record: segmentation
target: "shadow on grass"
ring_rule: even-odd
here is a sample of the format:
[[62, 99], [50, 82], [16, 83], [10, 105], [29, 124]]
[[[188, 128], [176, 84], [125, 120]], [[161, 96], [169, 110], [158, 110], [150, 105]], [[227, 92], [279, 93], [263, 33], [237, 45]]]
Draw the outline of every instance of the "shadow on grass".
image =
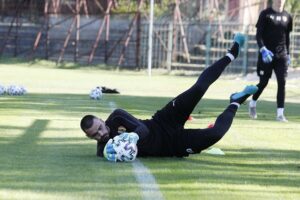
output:
[[[123, 164], [114, 169], [114, 165], [89, 154], [91, 145], [87, 142], [85, 138], [41, 138], [40, 136], [47, 128], [49, 120], [35, 120], [29, 127], [25, 128], [22, 135], [11, 140], [3, 140], [7, 142], [0, 145], [1, 158], [0, 173], [1, 179], [0, 186], [1, 190], [18, 191], [26, 191], [33, 194], [46, 192], [56, 196], [60, 194], [68, 194], [72, 197], [72, 192], [88, 194], [88, 196], [94, 199], [109, 198], [105, 195], [113, 194], [115, 190], [120, 191], [128, 190], [137, 191], [137, 186], [131, 172], [131, 164]], [[120, 199], [121, 193], [117, 192], [109, 199]], [[129, 194], [124, 199], [133, 199], [134, 197]], [[0, 139], [3, 143], [2, 137], [0, 135]], [[19, 199], [26, 199], [24, 196]]]
[[[164, 159], [154, 158], [142, 158], [141, 160], [145, 165], [151, 169], [160, 185], [165, 185], [162, 189], [166, 192], [175, 191], [179, 189], [185, 191], [189, 194], [194, 190], [204, 190], [206, 194], [209, 189], [214, 196], [216, 191], [228, 192], [228, 186], [233, 191], [238, 191], [242, 194], [245, 194], [244, 199], [247, 199], [247, 191], [258, 198], [259, 194], [263, 195], [263, 190], [276, 194], [280, 194], [285, 192], [289, 195], [300, 195], [300, 151], [268, 149], [222, 149], [226, 152], [226, 156], [220, 156], [210, 155], [203, 153], [199, 155], [193, 155], [188, 158], [181, 159], [179, 158], [168, 158]], [[192, 183], [193, 187], [189, 188], [183, 188], [178, 186], [178, 184], [185, 185], [189, 185]], [[199, 187], [194, 186], [195, 183], [200, 183]], [[259, 186], [262, 190], [254, 189]], [[205, 188], [205, 185], [210, 186]]]
[[[22, 130], [23, 134], [19, 137], [0, 138], [1, 143], [0, 148], [1, 155], [0, 162], [1, 189], [37, 192], [45, 192], [53, 194], [70, 194], [74, 193], [87, 194], [92, 198], [99, 199], [136, 199], [136, 193], [132, 192], [124, 197], [123, 191], [139, 191], [139, 187], [132, 173], [132, 167], [130, 163], [114, 164], [95, 157], [91, 152], [95, 152], [96, 148], [95, 143], [89, 142], [84, 138], [63, 137], [64, 128], [56, 127], [51, 129], [61, 132], [62, 137], [43, 138], [39, 136], [47, 129], [50, 121], [47, 116], [52, 114], [61, 115], [66, 121], [70, 117], [79, 118], [88, 113], [108, 115], [111, 110], [109, 106], [112, 101], [119, 107], [127, 110], [134, 115], [150, 117], [155, 111], [167, 103], [171, 98], [155, 97], [145, 97], [117, 95], [104, 95], [103, 99], [99, 101], [89, 100], [87, 95], [67, 94], [27, 94], [29, 95], [15, 97], [7, 96], [1, 97], [1, 115], [15, 115], [20, 112], [35, 119], [29, 127], [11, 126], [7, 125], [0, 128], [6, 130]], [[291, 188], [295, 193], [299, 193], [300, 181], [299, 160], [300, 151], [269, 149], [229, 149], [225, 149], [226, 156], [218, 157], [205, 154], [196, 155], [181, 159], [177, 158], [141, 158], [142, 162], [153, 172], [163, 191], [179, 190], [174, 185], [200, 182], [206, 184], [212, 184], [211, 191], [223, 184], [263, 186], [275, 186]], [[229, 103], [225, 100], [219, 100], [203, 99], [195, 110], [194, 115], [198, 118], [216, 118]], [[295, 103], [287, 103], [287, 115], [291, 121], [300, 122], [299, 113], [300, 105]], [[265, 120], [274, 120], [273, 113], [268, 113], [275, 106], [273, 102], [261, 102], [263, 106], [261, 112], [265, 112]], [[248, 120], [246, 108], [240, 110], [239, 119]], [[193, 188], [185, 188], [185, 195], [197, 189]], [[115, 196], [106, 196], [112, 194]]]

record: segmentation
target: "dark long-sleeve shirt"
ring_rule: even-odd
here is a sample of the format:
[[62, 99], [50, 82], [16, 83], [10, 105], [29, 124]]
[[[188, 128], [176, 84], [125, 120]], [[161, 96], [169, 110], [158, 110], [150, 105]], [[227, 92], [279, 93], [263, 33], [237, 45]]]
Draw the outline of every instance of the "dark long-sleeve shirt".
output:
[[[138, 156], [156, 156], [175, 155], [172, 151], [172, 139], [170, 139], [168, 132], [172, 132], [173, 134], [177, 130], [171, 130], [167, 131], [154, 120], [153, 119], [149, 120], [141, 120], [136, 118], [127, 112], [121, 109], [117, 109], [111, 113], [111, 114], [105, 122], [110, 129], [110, 139], [120, 134], [119, 129], [121, 128], [125, 128], [126, 132], [134, 132], [139, 135], [139, 139], [137, 144], [138, 148]], [[98, 140], [97, 147], [97, 155], [103, 157], [103, 151], [107, 141], [105, 142], [99, 142]]]
[[257, 29], [256, 37], [259, 48], [261, 48], [264, 46], [273, 52], [276, 57], [281, 57], [285, 56], [289, 53], [290, 37], [290, 33], [292, 29], [293, 24], [291, 15], [285, 11], [281, 12], [277, 12], [271, 8], [266, 8], [268, 9], [263, 10], [260, 15], [256, 25]]

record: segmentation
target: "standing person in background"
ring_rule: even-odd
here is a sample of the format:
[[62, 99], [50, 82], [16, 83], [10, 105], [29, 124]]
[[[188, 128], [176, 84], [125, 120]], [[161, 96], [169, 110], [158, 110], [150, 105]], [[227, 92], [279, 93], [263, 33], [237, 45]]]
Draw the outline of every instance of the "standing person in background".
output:
[[256, 104], [259, 97], [267, 85], [270, 78], [271, 78], [272, 72], [274, 70], [277, 80], [278, 89], [277, 92], [277, 120], [283, 122], [288, 122], [284, 114], [285, 94], [285, 87], [288, 67], [290, 64], [289, 46], [290, 44], [290, 33], [292, 30], [292, 18], [290, 14], [284, 10], [285, 0], [272, 0], [272, 7], [266, 9], [261, 12], [258, 21], [256, 25], [257, 29], [256, 37], [259, 48], [259, 55], [257, 65], [257, 73], [259, 77], [258, 90], [253, 96], [251, 101], [249, 103], [249, 114], [251, 118], [256, 119], [257, 117], [256, 108]]

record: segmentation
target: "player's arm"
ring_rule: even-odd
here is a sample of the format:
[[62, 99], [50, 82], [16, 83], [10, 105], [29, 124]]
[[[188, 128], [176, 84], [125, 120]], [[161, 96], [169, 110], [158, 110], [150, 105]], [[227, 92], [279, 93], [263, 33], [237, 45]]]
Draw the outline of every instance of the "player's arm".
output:
[[103, 157], [104, 156], [103, 153], [104, 147], [105, 149], [106, 142], [99, 142], [98, 140], [97, 145], [97, 156], [99, 157]]
[[256, 37], [257, 43], [259, 47], [259, 49], [260, 49], [265, 46], [263, 39], [263, 34], [265, 27], [266, 29], [265, 23], [265, 19], [266, 17], [264, 12], [261, 12], [260, 16], [259, 14], [259, 18], [256, 25], [257, 30], [256, 33]]
[[289, 16], [289, 22], [286, 34], [286, 41], [287, 49], [287, 53], [290, 54], [289, 50], [290, 44], [290, 33], [292, 32], [293, 26], [293, 20], [291, 16]]
[[136, 132], [141, 140], [147, 136], [148, 134], [149, 136], [149, 131], [148, 127], [139, 120], [127, 112], [121, 109], [117, 109], [109, 116], [108, 120], [113, 120], [113, 123], [117, 123], [119, 127], [120, 126], [126, 127], [125, 128], [128, 133], [129, 132]]
[[293, 28], [293, 20], [291, 16], [289, 14], [289, 22], [286, 32], [286, 41], [287, 57], [287, 63], [289, 67], [291, 64], [290, 49], [289, 50], [290, 46], [290, 34]]
[[267, 48], [264, 43], [263, 37], [264, 31], [271, 31], [269, 30], [265, 30], [269, 27], [266, 26], [266, 15], [264, 11], [260, 14], [258, 21], [256, 25], [257, 29], [256, 36], [257, 43], [259, 47], [261, 55], [262, 55], [262, 59], [264, 63], [271, 63], [273, 59], [274, 54], [268, 49]]

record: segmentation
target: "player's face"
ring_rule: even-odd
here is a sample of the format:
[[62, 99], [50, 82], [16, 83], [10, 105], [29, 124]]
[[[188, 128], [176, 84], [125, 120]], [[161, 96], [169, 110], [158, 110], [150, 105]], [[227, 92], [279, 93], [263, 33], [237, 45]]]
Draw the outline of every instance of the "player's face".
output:
[[94, 139], [98, 141], [107, 141], [109, 138], [109, 134], [110, 130], [108, 126], [107, 127], [104, 121], [100, 119], [95, 117], [93, 120], [93, 124], [90, 128], [85, 130], [86, 136], [92, 139]]
[[273, 0], [273, 7], [278, 9], [283, 10], [285, 2], [287, 1], [285, 0]]

